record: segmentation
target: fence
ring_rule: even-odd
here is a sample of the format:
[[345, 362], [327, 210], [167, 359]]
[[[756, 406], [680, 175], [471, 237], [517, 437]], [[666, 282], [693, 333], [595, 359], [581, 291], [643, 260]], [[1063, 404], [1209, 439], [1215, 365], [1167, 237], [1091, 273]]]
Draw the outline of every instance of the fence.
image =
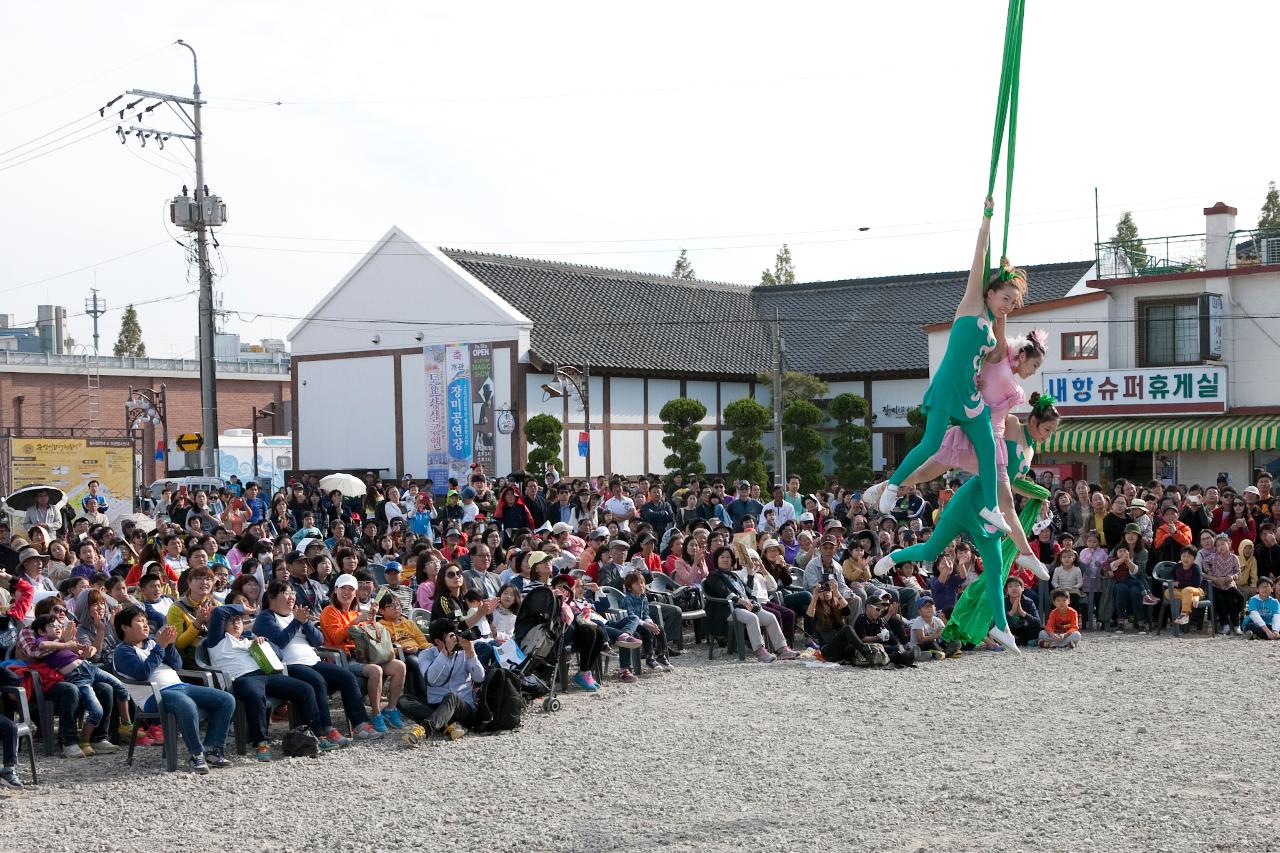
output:
[[[125, 370], [142, 373], [154, 371], [199, 373], [199, 361], [194, 359], [139, 358], [128, 357], [98, 356], [97, 370]], [[75, 371], [89, 370], [89, 355], [32, 353], [0, 350], [0, 366], [65, 367]], [[235, 374], [279, 375], [286, 376], [290, 374], [290, 362], [287, 356], [278, 361], [218, 361], [216, 368], [218, 375]]]
[[1201, 271], [1207, 268], [1215, 269], [1280, 264], [1280, 230], [1237, 230], [1228, 235], [1226, 257], [1207, 258], [1207, 239], [1205, 233], [1136, 238], [1128, 241], [1109, 240], [1095, 245], [1099, 279], [1127, 278]]

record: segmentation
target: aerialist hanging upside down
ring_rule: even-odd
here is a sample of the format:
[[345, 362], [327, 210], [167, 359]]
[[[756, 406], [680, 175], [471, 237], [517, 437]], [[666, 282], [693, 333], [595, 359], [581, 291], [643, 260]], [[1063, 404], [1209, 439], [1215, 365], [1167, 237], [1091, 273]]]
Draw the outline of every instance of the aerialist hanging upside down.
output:
[[983, 500], [978, 512], [989, 535], [1012, 530], [998, 504], [996, 443], [992, 427], [991, 413], [977, 386], [978, 374], [985, 361], [1003, 359], [1004, 317], [1021, 305], [1027, 285], [1024, 271], [1012, 269], [1003, 258], [1000, 273], [987, 283], [986, 255], [994, 203], [990, 195], [986, 200], [974, 258], [964, 294], [958, 306], [943, 359], [924, 396], [921, 407], [927, 419], [923, 438], [901, 463], [880, 496], [879, 511], [888, 514], [896, 502], [899, 487], [940, 448], [949, 425], [956, 423], [972, 445], [978, 464], [975, 472], [980, 481]]
[[[959, 639], [976, 644], [987, 635], [1016, 652], [1015, 638], [1008, 632], [1003, 602], [1004, 578], [1012, 561], [1003, 558], [1000, 540], [985, 536], [973, 536], [984, 566], [982, 576], [966, 588], [948, 624], [949, 639]], [[932, 536], [925, 542], [892, 552], [879, 560], [873, 569], [876, 575], [883, 576], [899, 563], [934, 560], [955, 537], [965, 530], [972, 531], [977, 509], [982, 501], [980, 484], [974, 476], [964, 483], [943, 509]], [[1006, 482], [1025, 476], [1030, 469], [1035, 443], [1047, 440], [1058, 427], [1060, 418], [1052, 397], [1036, 392], [1030, 398], [1032, 410], [1025, 424], [1015, 415], [1006, 415], [1004, 444], [1007, 457]], [[1040, 513], [1038, 505], [1024, 515], [1008, 539], [1018, 551], [1029, 553], [1026, 535]], [[1037, 576], [1047, 580], [1048, 574], [1038, 560], [1033, 559]], [[960, 467], [970, 467], [976, 460], [970, 454]], [[1041, 487], [1031, 484], [1038, 494], [1048, 495]], [[956, 451], [963, 455], [965, 450], [960, 446]], [[956, 437], [957, 446], [964, 437]]]

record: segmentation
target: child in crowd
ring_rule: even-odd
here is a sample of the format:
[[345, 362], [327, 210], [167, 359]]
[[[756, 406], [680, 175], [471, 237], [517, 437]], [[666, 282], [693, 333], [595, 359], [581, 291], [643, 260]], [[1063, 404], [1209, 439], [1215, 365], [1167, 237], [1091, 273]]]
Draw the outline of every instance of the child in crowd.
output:
[[658, 670], [669, 672], [674, 670], [668, 659], [665, 634], [652, 618], [648, 601], [645, 593], [646, 583], [643, 574], [633, 570], [624, 580], [623, 608], [632, 616], [639, 620], [638, 631], [647, 667], [652, 670]]
[[1047, 616], [1045, 625], [1039, 634], [1039, 647], [1044, 648], [1075, 648], [1081, 637], [1079, 629], [1079, 615], [1071, 605], [1071, 598], [1066, 588], [1054, 589], [1052, 596], [1053, 608]]
[[118, 709], [121, 726], [133, 727], [130, 721], [129, 696], [124, 684], [114, 676], [98, 667], [86, 658], [94, 652], [93, 647], [73, 640], [67, 641], [62, 640], [63, 622], [50, 612], [35, 618], [30, 628], [35, 637], [35, 647], [43, 653], [43, 664], [63, 674], [63, 680], [77, 689], [86, 715], [79, 739], [79, 748], [82, 755], [107, 754], [117, 751], [118, 747], [109, 741], [105, 730], [94, 737], [98, 724], [102, 722], [104, 711], [93, 689], [95, 683], [104, 683], [110, 685]]
[[514, 585], [507, 583], [498, 592], [498, 606], [491, 616], [494, 629], [498, 632], [510, 636], [514, 634], [515, 624], [521, 601], [521, 595]]
[[1257, 592], [1249, 600], [1246, 606], [1246, 618], [1245, 625], [1250, 639], [1280, 640], [1280, 604], [1273, 596], [1273, 583], [1271, 577], [1263, 576], [1257, 579]]
[[1056, 601], [1056, 591], [1062, 590], [1068, 594], [1071, 607], [1079, 614], [1084, 614], [1083, 573], [1081, 568], [1077, 563], [1077, 553], [1074, 548], [1068, 546], [1059, 553], [1056, 566], [1053, 571], [1051, 583]]
[[1103, 567], [1109, 556], [1107, 550], [1101, 547], [1101, 540], [1097, 531], [1091, 530], [1084, 535], [1084, 548], [1078, 553], [1078, 560], [1083, 576], [1083, 588], [1086, 593], [1098, 595], [1097, 613], [1091, 615], [1095, 629], [1100, 627], [1101, 620], [1109, 618], [1112, 610], [1112, 591], [1113, 581], [1103, 576]]
[[911, 644], [916, 654], [917, 659], [923, 660], [928, 659], [941, 660], [959, 653], [959, 643], [953, 643], [950, 656], [941, 644], [941, 634], [946, 625], [937, 614], [934, 601], [926, 595], [917, 601], [917, 615], [909, 624], [911, 631]]
[[[178, 634], [177, 626], [167, 625], [158, 632], [155, 640], [149, 639], [151, 627], [146, 614], [141, 609], [129, 606], [117, 613], [112, 623], [120, 640], [113, 654], [114, 667], [121, 675], [143, 684], [127, 686], [129, 694], [143, 711], [155, 711], [156, 705], [152, 690], [153, 686], [159, 689], [165, 700], [165, 709], [176, 716], [179, 730], [190, 754], [189, 762], [192, 772], [207, 776], [210, 767], [220, 768], [231, 765], [224, 753], [226, 734], [237, 703], [231, 694], [219, 689], [187, 684], [181, 681], [177, 672], [183, 664], [175, 645]], [[199, 732], [200, 710], [206, 711], [208, 716], [206, 736], [202, 741]]]

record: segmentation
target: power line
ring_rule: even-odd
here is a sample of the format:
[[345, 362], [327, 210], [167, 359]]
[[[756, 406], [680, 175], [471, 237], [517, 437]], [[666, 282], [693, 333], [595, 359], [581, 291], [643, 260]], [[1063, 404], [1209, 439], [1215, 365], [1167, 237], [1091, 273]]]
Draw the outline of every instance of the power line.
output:
[[169, 242], [165, 240], [119, 255], [109, 258], [78, 268], [43, 278], [27, 282], [8, 288], [0, 289], [0, 294], [12, 292], [90, 270], [96, 267], [136, 255], [165, 245]]
[[[124, 310], [130, 306], [136, 307], [170, 301], [178, 301], [193, 294], [195, 290], [186, 290], [180, 292], [139, 301], [133, 301], [110, 308], [102, 308], [101, 315]], [[92, 316], [88, 310], [76, 313], [67, 314], [64, 319]], [[35, 326], [39, 320], [29, 320], [14, 325], [18, 327]]]
[[84, 136], [69, 141], [55, 147], [49, 148], [31, 156], [0, 166], [0, 173], [33, 161], [75, 144], [82, 142], [104, 132], [111, 130], [111, 127], [99, 127], [92, 129]]
[[[78, 124], [92, 118], [97, 111], [96, 110], [51, 130], [37, 136], [23, 143], [0, 152], [0, 159], [11, 152], [28, 147], [42, 139], [73, 125]], [[81, 128], [57, 139], [61, 139], [85, 129]], [[46, 145], [59, 140], [50, 140]], [[26, 155], [17, 155], [21, 157]]]
[[71, 85], [65, 88], [39, 97], [31, 101], [10, 108], [0, 113], [0, 116], [7, 115], [60, 95], [101, 79], [115, 72], [131, 66], [157, 55], [167, 49], [169, 44], [156, 50], [138, 57], [123, 64], [106, 70], [94, 76]]

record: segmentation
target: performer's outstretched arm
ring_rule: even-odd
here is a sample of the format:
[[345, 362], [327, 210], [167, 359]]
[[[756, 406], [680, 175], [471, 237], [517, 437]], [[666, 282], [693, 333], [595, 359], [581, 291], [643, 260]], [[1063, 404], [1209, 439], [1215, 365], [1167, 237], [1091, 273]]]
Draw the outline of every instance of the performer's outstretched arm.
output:
[[984, 216], [981, 224], [974, 256], [964, 295], [955, 313], [956, 318], [963, 316], [974, 316], [980, 314], [985, 308], [985, 289], [987, 273], [986, 257], [990, 236], [990, 227], [994, 203], [992, 197], [988, 196], [984, 202]]

